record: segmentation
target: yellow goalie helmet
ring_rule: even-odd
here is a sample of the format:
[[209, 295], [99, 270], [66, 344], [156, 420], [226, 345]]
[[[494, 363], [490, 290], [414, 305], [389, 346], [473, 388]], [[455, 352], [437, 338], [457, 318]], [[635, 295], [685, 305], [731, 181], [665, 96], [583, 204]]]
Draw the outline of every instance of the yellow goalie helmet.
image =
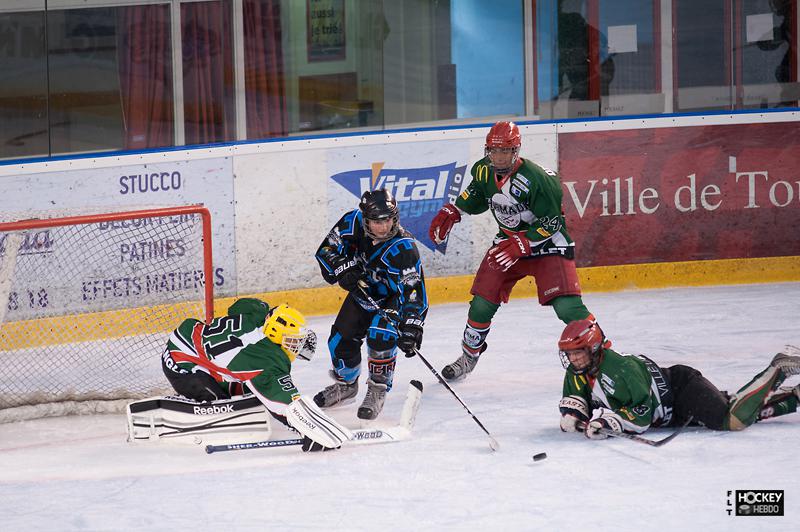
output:
[[316, 334], [312, 331], [306, 329], [304, 316], [297, 310], [286, 304], [282, 304], [272, 309], [264, 325], [264, 335], [273, 342], [280, 345], [289, 358], [293, 361], [297, 356], [308, 361], [312, 358], [316, 348]]

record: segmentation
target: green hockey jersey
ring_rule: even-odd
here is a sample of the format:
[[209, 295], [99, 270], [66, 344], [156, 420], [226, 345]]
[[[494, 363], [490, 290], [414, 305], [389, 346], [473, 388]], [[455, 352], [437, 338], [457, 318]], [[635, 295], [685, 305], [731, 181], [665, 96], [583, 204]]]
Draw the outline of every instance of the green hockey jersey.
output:
[[456, 200], [455, 205], [464, 212], [472, 215], [491, 210], [499, 228], [495, 242], [505, 239], [510, 232], [523, 232], [532, 243], [532, 256], [559, 254], [574, 258], [574, 244], [567, 231], [562, 209], [563, 193], [558, 175], [551, 170], [539, 166], [529, 160], [523, 159], [518, 169], [501, 184], [497, 180], [489, 158], [485, 157], [474, 164], [471, 169], [472, 181]]
[[229, 307], [228, 316], [216, 318], [207, 325], [197, 319], [186, 319], [170, 336], [163, 356], [165, 364], [170, 368], [177, 366], [179, 371], [192, 372], [202, 368], [224, 387], [224, 383], [237, 382], [246, 383], [251, 392], [258, 394], [261, 400], [285, 405], [290, 403], [299, 393], [290, 376], [291, 361], [283, 349], [265, 336], [262, 329], [269, 311], [268, 305], [258, 299], [242, 298]]
[[570, 365], [566, 371], [563, 387], [563, 396], [578, 396], [584, 398], [593, 408], [606, 408], [614, 411], [622, 420], [625, 432], [643, 433], [651, 426], [656, 427], [669, 424], [672, 414], [672, 407], [661, 400], [671, 396], [671, 392], [658, 367], [646, 357], [627, 354], [621, 354], [609, 349], [604, 349], [603, 358], [598, 370], [594, 376], [576, 374]]

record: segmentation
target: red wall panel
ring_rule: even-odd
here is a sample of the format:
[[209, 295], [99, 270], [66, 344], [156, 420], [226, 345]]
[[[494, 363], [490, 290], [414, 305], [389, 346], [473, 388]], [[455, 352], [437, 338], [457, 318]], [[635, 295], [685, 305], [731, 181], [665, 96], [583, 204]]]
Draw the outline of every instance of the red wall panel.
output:
[[578, 266], [595, 266], [697, 260], [800, 255], [800, 122], [684, 127], [559, 134], [559, 170], [564, 188], [564, 207], [570, 232], [577, 243]]

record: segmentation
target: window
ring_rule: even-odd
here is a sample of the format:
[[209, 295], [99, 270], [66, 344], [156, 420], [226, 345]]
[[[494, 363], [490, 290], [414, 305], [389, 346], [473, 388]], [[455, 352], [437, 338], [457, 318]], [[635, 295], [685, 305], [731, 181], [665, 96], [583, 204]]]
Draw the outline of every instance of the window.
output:
[[797, 48], [792, 36], [796, 34], [797, 2], [792, 0], [741, 0], [741, 6], [736, 12], [736, 62], [737, 106], [747, 108], [794, 107], [800, 97], [797, 80]]
[[658, 44], [659, 28], [655, 2], [638, 0], [539, 0], [536, 4], [536, 52], [538, 88], [538, 114], [547, 118], [566, 118], [663, 112], [664, 106], [660, 83], [660, 48]]
[[235, 96], [232, 27], [232, 12], [230, 2], [217, 0], [203, 2], [181, 3], [181, 28], [183, 75], [184, 131], [186, 144], [202, 144], [235, 140]]
[[661, 90], [660, 67], [660, 31], [657, 13], [657, 2], [637, 0], [601, 0], [599, 4], [599, 46], [601, 67], [600, 76], [601, 116], [659, 113], [664, 112], [665, 104]]
[[47, 80], [45, 42], [45, 12], [40, 10], [30, 12], [0, 13], [0, 158], [39, 156], [49, 155], [47, 99]]
[[675, 28], [674, 61], [675, 83], [677, 99], [675, 109], [679, 111], [690, 111], [720, 109], [730, 109], [732, 104], [731, 53], [730, 25], [731, 21], [730, 0], [708, 0], [701, 2], [690, 0], [674, 0], [674, 22]]

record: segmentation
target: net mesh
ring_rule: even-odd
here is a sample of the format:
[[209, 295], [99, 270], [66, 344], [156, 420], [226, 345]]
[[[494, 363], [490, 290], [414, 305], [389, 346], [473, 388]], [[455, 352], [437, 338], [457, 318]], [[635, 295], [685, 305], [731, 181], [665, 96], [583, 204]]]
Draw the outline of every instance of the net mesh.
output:
[[169, 385], [161, 370], [160, 355], [166, 343], [167, 333], [175, 328], [186, 318], [206, 319], [204, 253], [203, 228], [204, 218], [198, 214], [165, 214], [123, 220], [118, 212], [113, 219], [94, 218], [92, 223], [57, 225], [51, 227], [0, 231], [0, 303], [0, 344], [0, 409], [43, 403], [138, 398], [169, 392]]

